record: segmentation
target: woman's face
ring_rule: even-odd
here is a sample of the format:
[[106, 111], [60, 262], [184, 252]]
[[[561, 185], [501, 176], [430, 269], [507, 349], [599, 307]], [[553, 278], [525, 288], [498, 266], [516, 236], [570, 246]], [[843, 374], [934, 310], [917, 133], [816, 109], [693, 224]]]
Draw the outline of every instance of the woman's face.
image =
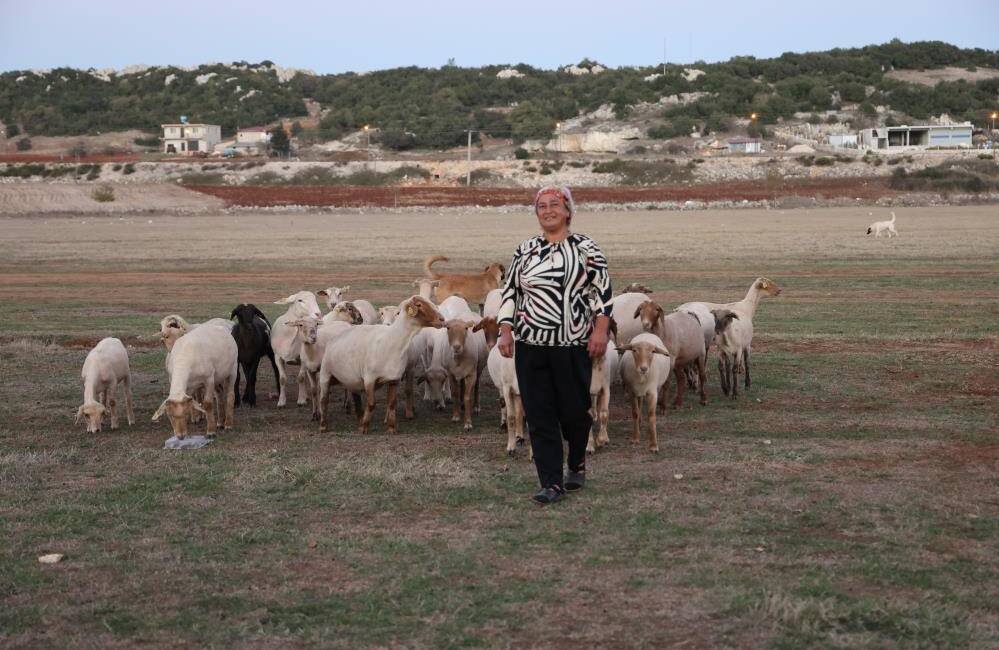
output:
[[545, 194], [538, 201], [536, 205], [536, 213], [541, 227], [545, 232], [556, 233], [566, 228], [570, 212], [560, 196], [553, 194]]

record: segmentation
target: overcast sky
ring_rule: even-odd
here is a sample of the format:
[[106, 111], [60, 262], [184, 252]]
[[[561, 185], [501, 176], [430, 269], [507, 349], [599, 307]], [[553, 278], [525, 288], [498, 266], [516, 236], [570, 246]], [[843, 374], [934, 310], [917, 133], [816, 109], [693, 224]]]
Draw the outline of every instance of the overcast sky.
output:
[[941, 40], [963, 47], [999, 49], [999, 0], [951, 0], [947, 2], [844, 0], [836, 2], [702, 0], [698, 1], [578, 0], [574, 2], [441, 0], [417, 2], [301, 0], [294, 2], [229, 1], [185, 2], [134, 0], [0, 0], [0, 71], [67, 66], [77, 68], [120, 68], [129, 64], [196, 65], [201, 63], [269, 60], [286, 67], [308, 68], [321, 73], [374, 70], [403, 66], [439, 67], [452, 57], [460, 67], [520, 62], [549, 69], [588, 57], [610, 66], [656, 64], [662, 61], [664, 38], [668, 62], [684, 63], [695, 60], [720, 61], [739, 54], [767, 58], [788, 51], [802, 52], [886, 42], [896, 36], [904, 41]]

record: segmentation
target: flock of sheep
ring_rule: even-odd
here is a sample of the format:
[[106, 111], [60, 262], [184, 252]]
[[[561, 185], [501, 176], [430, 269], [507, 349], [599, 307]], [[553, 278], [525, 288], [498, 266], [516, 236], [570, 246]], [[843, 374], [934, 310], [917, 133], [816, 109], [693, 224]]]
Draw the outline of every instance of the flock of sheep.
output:
[[[496, 346], [503, 266], [494, 263], [480, 273], [443, 275], [430, 269], [432, 264], [447, 258], [431, 257], [424, 264], [430, 278], [414, 281], [419, 292], [398, 305], [376, 309], [367, 299], [344, 300], [349, 287], [330, 287], [319, 292], [301, 291], [275, 302], [288, 307], [272, 324], [256, 306], [243, 303], [232, 310], [229, 319], [217, 318], [195, 325], [174, 314], [160, 322], [160, 336], [167, 350], [166, 368], [170, 381], [169, 394], [151, 417], [155, 421], [167, 414], [175, 438], [184, 439], [190, 424], [204, 419], [208, 437], [233, 426], [234, 408], [241, 403], [255, 406], [257, 365], [267, 357], [277, 379], [277, 407], [287, 403], [288, 364], [298, 364], [298, 405], [311, 404], [312, 419], [318, 420], [320, 433], [331, 429], [329, 402], [335, 385], [344, 387], [344, 409], [353, 404], [361, 433], [368, 432], [379, 387], [385, 385], [387, 431], [396, 432], [397, 388], [403, 386], [405, 418], [415, 417], [415, 386], [421, 385], [424, 399], [443, 411], [450, 396], [453, 421], [470, 430], [479, 407], [480, 375], [487, 370], [500, 395], [500, 419], [507, 432], [508, 454], [525, 440], [523, 411], [513, 360], [502, 356]], [[670, 376], [675, 377], [675, 406], [682, 405], [685, 387], [697, 389], [703, 406], [706, 402], [706, 364], [709, 347], [718, 348], [721, 390], [727, 395], [737, 396], [739, 374], [749, 388], [753, 318], [761, 298], [778, 295], [781, 290], [771, 279], [757, 278], [741, 301], [728, 303], [688, 302], [667, 313], [641, 285], [632, 284], [612, 300], [611, 340], [604, 357], [594, 360], [591, 388], [594, 422], [588, 446], [590, 453], [606, 444], [611, 384], [622, 383], [632, 405], [634, 442], [640, 438], [640, 411], [645, 402], [649, 451], [657, 452], [656, 412], [664, 412]], [[98, 432], [107, 416], [112, 429], [118, 428], [117, 385], [122, 383], [129, 425], [134, 423], [127, 348], [116, 338], [105, 338], [90, 351], [83, 365], [84, 401], [77, 411], [77, 424], [85, 418], [88, 432]], [[329, 311], [323, 315], [316, 297], [324, 299]], [[247, 382], [240, 396], [240, 378]]]

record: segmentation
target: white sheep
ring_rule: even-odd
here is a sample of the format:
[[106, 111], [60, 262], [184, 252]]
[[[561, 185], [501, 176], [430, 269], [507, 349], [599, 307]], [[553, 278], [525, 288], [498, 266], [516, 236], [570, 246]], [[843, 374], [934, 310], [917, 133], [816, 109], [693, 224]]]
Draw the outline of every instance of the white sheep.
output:
[[385, 383], [387, 395], [386, 425], [389, 432], [394, 433], [396, 429], [396, 397], [397, 387], [407, 367], [409, 344], [423, 327], [438, 327], [443, 325], [443, 319], [432, 303], [415, 295], [403, 303], [400, 315], [392, 325], [356, 325], [328, 343], [319, 374], [320, 416], [320, 433], [328, 429], [327, 417], [330, 386], [340, 383], [353, 393], [365, 392], [366, 404], [359, 426], [360, 433], [367, 433], [375, 405], [375, 389]]
[[434, 302], [435, 289], [440, 285], [440, 280], [433, 280], [424, 278], [413, 281], [413, 286], [418, 289], [418, 295], [427, 301]]
[[300, 359], [301, 367], [305, 374], [309, 394], [312, 404], [312, 420], [319, 420], [318, 376], [328, 342], [351, 327], [350, 323], [336, 321], [328, 323], [311, 316], [306, 318], [289, 321], [288, 325], [296, 328], [297, 336], [300, 343]]
[[[278, 369], [280, 390], [277, 404], [279, 408], [286, 405], [287, 364], [299, 361], [301, 344], [296, 335], [296, 328], [288, 324], [288, 322], [308, 317], [323, 318], [315, 294], [309, 291], [301, 291], [273, 303], [289, 305], [288, 310], [274, 321], [271, 331], [271, 346], [275, 354], [275, 359]], [[308, 401], [304, 370], [300, 369], [298, 376], [299, 389], [297, 402], [300, 407]]]
[[316, 292], [316, 296], [325, 300], [329, 310], [331, 310], [338, 304], [343, 301], [343, 294], [348, 292], [350, 288], [349, 284], [342, 287], [329, 287]]
[[[640, 320], [645, 331], [655, 334], [664, 344], [671, 354], [673, 375], [676, 379], [676, 396], [673, 404], [675, 408], [681, 408], [686, 384], [684, 370], [690, 366], [696, 372], [700, 389], [700, 404], [706, 405], [706, 354], [703, 333], [698, 317], [692, 313], [684, 311], [675, 311], [667, 315], [658, 303], [650, 300], [639, 306], [635, 313]], [[661, 413], [665, 411], [666, 401], [666, 386], [664, 386], [659, 405]]]
[[713, 313], [716, 324], [716, 332], [715, 341], [719, 351], [719, 365], [720, 379], [723, 392], [735, 399], [738, 394], [738, 374], [740, 369], [745, 368], [748, 376], [748, 350], [750, 349], [753, 335], [753, 326], [752, 321], [748, 319], [744, 320], [731, 310], [723, 309], [715, 309]]
[[615, 378], [619, 376], [619, 356], [617, 352], [616, 337], [616, 323], [612, 318], [606, 351], [604, 355], [592, 360], [591, 384], [590, 389], [592, 408], [593, 424], [588, 439], [587, 452], [591, 453], [609, 443], [608, 427], [610, 394], [611, 385]]
[[476, 412], [478, 412], [478, 384], [481, 373], [486, 365], [488, 350], [486, 346], [484, 332], [471, 330], [477, 325], [477, 319], [450, 319], [445, 324], [448, 345], [442, 346], [441, 360], [451, 386], [453, 408], [452, 421], [457, 422], [461, 421], [462, 404], [464, 408], [464, 431], [472, 430], [472, 411], [474, 399]]
[[134, 424], [129, 361], [127, 350], [119, 339], [110, 337], [101, 340], [88, 354], [84, 362], [81, 375], [84, 383], [84, 399], [76, 414], [76, 425], [85, 417], [87, 421], [87, 433], [101, 432], [103, 416], [106, 411], [110, 415], [111, 430], [118, 429], [118, 418], [116, 392], [118, 383], [122, 384], [126, 403], [127, 422], [130, 426]]
[[451, 295], [439, 304], [438, 309], [443, 317], [447, 320], [458, 318], [473, 317], [477, 315], [471, 309], [469, 303], [462, 297], [458, 295]]
[[636, 315], [636, 309], [649, 299], [648, 294], [637, 292], [628, 292], [614, 297], [610, 302], [612, 306], [612, 315], [617, 325], [618, 338], [616, 342], [620, 345], [629, 343], [633, 337], [644, 331], [640, 321]]
[[390, 325], [398, 315], [400, 310], [399, 306], [385, 306], [378, 308], [378, 320], [381, 324]]
[[524, 444], [525, 440], [524, 425], [524, 411], [516, 373], [515, 357], [503, 357], [497, 345], [489, 353], [487, 364], [488, 371], [493, 383], [500, 392], [501, 400], [501, 427], [505, 425], [507, 432], [507, 443], [506, 450], [509, 455], [513, 455], [518, 445]]
[[[175, 342], [169, 358], [170, 389], [168, 396], [153, 415], [152, 420], [157, 421], [165, 413], [169, 416], [174, 435], [179, 439], [186, 437], [188, 424], [192, 411], [199, 411], [205, 415], [207, 423], [207, 436], [213, 436], [218, 428], [228, 429], [232, 428], [235, 397], [235, 382], [238, 370], [238, 347], [230, 332], [218, 327], [200, 327], [190, 331]], [[222, 396], [221, 413], [217, 413], [216, 402], [216, 386]], [[200, 388], [204, 390], [204, 401], [200, 405], [193, 397]]]
[[633, 426], [632, 442], [637, 443], [640, 438], [640, 414], [642, 402], [645, 401], [648, 424], [649, 450], [655, 454], [659, 451], [657, 434], [656, 409], [659, 392], [668, 380], [671, 369], [672, 360], [669, 352], [657, 336], [650, 333], [643, 333], [635, 336], [629, 344], [620, 344], [617, 349], [622, 356], [620, 360], [620, 369], [622, 380], [631, 393]]
[[487, 295], [484, 304], [482, 316], [485, 317], [497, 317], [502, 303], [502, 289], [492, 289]]

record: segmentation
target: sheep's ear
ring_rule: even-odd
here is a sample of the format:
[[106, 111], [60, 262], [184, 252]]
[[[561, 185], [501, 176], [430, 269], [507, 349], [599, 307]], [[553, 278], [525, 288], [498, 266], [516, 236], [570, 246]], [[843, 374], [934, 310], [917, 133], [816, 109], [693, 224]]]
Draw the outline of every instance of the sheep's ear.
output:
[[274, 304], [288, 304], [294, 302], [295, 300], [294, 296], [291, 296], [284, 298], [274, 301]]
[[631, 344], [625, 344], [617, 347], [617, 352], [622, 356], [624, 352], [628, 351], [632, 351], [632, 347]]
[[75, 419], [75, 424], [79, 424], [84, 416], [84, 407], [82, 404], [78, 409]]
[[240, 307], [238, 306], [232, 309], [230, 316], [230, 320], [231, 320], [237, 317], [237, 309]]
[[416, 385], [425, 384], [427, 380], [425, 376], [422, 375], [416, 378]]
[[165, 411], [169, 397], [163, 401], [163, 402], [153, 415], [152, 417], [152, 421], [158, 421]]
[[329, 295], [328, 291], [324, 289], [316, 292], [316, 295], [322, 297], [328, 297]]
[[304, 324], [306, 322], [300, 319], [297, 319], [292, 321], [287, 321], [286, 324], [293, 327], [297, 327]]
[[654, 353], [663, 355], [668, 357], [671, 356], [667, 348], [663, 346], [656, 346], [653, 350]]
[[199, 412], [202, 414], [207, 416], [207, 413], [200, 403], [190, 398], [187, 399], [191, 399], [191, 405], [194, 410]]
[[642, 308], [645, 303], [641, 303], [636, 309], [634, 313], [633, 318], [639, 318]]
[[476, 323], [473, 321], [463, 321], [463, 324], [466, 330], [475, 327]]
[[340, 288], [341, 293], [344, 293], [349, 291], [351, 287], [349, 286], [351, 285], [347, 285], [345, 286]]

